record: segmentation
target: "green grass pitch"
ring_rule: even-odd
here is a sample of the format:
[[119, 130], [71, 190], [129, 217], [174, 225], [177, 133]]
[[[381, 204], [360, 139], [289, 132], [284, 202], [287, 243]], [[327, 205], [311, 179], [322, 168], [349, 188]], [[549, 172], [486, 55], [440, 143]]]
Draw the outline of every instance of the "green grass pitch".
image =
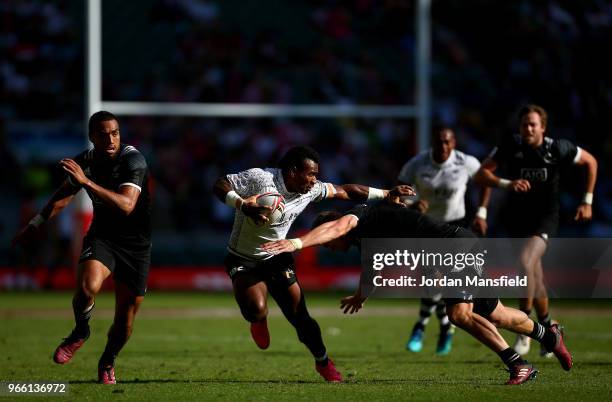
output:
[[[146, 298], [136, 323], [133, 336], [117, 360], [116, 372], [119, 385], [103, 386], [96, 383], [96, 366], [112, 316], [113, 299], [110, 293], [98, 297], [90, 339], [69, 364], [60, 367], [52, 362], [51, 353], [72, 327], [70, 304], [71, 295], [66, 293], [0, 293], [0, 381], [47, 381], [70, 382], [69, 396], [0, 396], [0, 400], [140, 400], [144, 401], [183, 400], [305, 401], [452, 400], [472, 401], [487, 400], [581, 400], [612, 400], [612, 303], [608, 301], [577, 302], [552, 300], [552, 315], [566, 326], [567, 343], [574, 356], [575, 366], [569, 373], [563, 371], [556, 361], [539, 358], [537, 343], [527, 358], [541, 370], [536, 380], [519, 387], [503, 386], [508, 376], [497, 356], [458, 329], [453, 349], [449, 356], [440, 357], [433, 354], [438, 330], [436, 319], [432, 318], [427, 330], [424, 350], [418, 354], [406, 352], [404, 345], [417, 311], [417, 301], [389, 300], [371, 300], [359, 314], [343, 316], [338, 308], [340, 295], [306, 295], [312, 314], [320, 324], [329, 353], [347, 380], [342, 384], [327, 384], [315, 373], [313, 360], [271, 300], [269, 321], [272, 343], [267, 351], [259, 351], [250, 338], [247, 322], [242, 321], [231, 295], [194, 293], [172, 294], [151, 292]], [[511, 344], [515, 336], [503, 333]]]

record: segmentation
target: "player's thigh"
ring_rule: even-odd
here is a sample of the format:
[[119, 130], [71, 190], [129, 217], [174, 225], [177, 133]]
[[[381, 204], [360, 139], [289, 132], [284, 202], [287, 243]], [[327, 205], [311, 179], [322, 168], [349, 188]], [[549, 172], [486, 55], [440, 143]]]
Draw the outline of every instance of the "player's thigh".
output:
[[294, 316], [307, 311], [303, 292], [298, 282], [294, 282], [293, 284], [286, 286], [277, 286], [279, 285], [270, 286], [270, 293], [286, 317]]
[[234, 296], [241, 309], [264, 311], [267, 309], [267, 298], [268, 290], [265, 282], [260, 276], [252, 272], [246, 272], [235, 276], [232, 281]]
[[82, 290], [88, 293], [97, 294], [100, 290], [103, 283], [111, 274], [111, 270], [101, 261], [94, 259], [88, 259], [79, 263], [77, 275], [77, 286]]

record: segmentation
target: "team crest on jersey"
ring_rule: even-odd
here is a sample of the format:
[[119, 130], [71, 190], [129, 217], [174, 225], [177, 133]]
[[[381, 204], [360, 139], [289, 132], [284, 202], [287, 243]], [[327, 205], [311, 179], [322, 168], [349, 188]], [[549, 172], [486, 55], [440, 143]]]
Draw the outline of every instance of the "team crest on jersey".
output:
[[535, 182], [545, 182], [547, 179], [547, 168], [522, 168], [520, 174], [520, 178]]

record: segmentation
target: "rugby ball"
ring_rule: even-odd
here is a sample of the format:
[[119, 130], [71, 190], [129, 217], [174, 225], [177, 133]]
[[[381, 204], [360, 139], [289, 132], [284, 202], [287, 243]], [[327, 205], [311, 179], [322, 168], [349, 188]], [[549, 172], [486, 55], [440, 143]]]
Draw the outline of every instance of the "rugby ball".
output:
[[256, 199], [256, 203], [261, 206], [267, 206], [272, 208], [271, 212], [267, 216], [269, 220], [267, 223], [269, 225], [274, 224], [280, 222], [283, 215], [285, 209], [284, 198], [281, 194], [272, 192], [268, 192], [261, 194], [257, 195]]

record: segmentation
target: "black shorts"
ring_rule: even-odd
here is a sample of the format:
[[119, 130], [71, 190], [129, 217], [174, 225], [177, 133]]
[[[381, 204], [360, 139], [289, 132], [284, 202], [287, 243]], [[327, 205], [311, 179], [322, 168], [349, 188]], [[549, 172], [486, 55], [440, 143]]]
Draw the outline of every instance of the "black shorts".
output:
[[499, 302], [499, 298], [473, 298], [471, 294], [466, 293], [463, 298], [445, 298], [444, 302], [449, 306], [455, 305], [461, 303], [473, 303], [473, 312], [476, 313], [485, 318], [488, 318], [490, 314], [494, 311], [497, 306]]
[[229, 252], [225, 259], [226, 272], [229, 276], [232, 282], [238, 277], [242, 275], [248, 275], [256, 281], [263, 281], [270, 287], [285, 289], [297, 282], [294, 260], [292, 254], [288, 253], [283, 253], [262, 261], [254, 261], [241, 258]]
[[509, 237], [518, 238], [525, 238], [533, 236], [540, 236], [545, 240], [556, 235], [558, 230], [559, 222], [559, 212], [554, 210], [543, 212], [531, 211], [523, 209], [518, 213], [512, 213], [505, 216], [504, 223]]
[[127, 284], [138, 296], [143, 296], [146, 292], [148, 275], [150, 266], [151, 256], [151, 245], [128, 246], [118, 244], [106, 239], [102, 239], [94, 236], [86, 236], [83, 242], [83, 246], [81, 254], [79, 258], [79, 263], [88, 260], [95, 260], [99, 261], [107, 267], [114, 274], [114, 280]]

